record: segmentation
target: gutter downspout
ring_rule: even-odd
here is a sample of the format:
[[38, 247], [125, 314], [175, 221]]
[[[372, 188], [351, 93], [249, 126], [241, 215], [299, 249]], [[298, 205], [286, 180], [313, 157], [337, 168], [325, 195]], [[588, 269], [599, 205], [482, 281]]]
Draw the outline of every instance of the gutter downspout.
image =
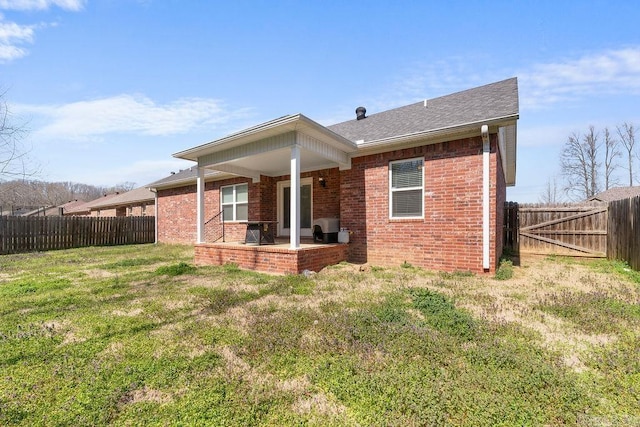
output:
[[483, 219], [482, 223], [483, 233], [483, 252], [482, 261], [484, 271], [490, 271], [490, 142], [488, 126], [486, 124], [481, 126], [481, 131], [483, 146], [482, 154], [483, 168]]

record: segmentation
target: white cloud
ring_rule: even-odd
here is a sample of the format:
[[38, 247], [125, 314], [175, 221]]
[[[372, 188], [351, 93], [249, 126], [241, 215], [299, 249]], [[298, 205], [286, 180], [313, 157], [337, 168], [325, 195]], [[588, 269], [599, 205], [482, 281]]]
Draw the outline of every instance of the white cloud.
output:
[[0, 9], [9, 10], [46, 10], [52, 7], [58, 7], [66, 10], [75, 11], [81, 10], [84, 6], [86, 0], [0, 0]]
[[[10, 21], [6, 21], [3, 15], [0, 13], [0, 63], [8, 62], [26, 56], [28, 52], [24, 45], [33, 43], [35, 38], [35, 30], [38, 29], [56, 25], [55, 23], [47, 24], [42, 23], [35, 25], [21, 25]], [[84, 0], [0, 0], [0, 10], [46, 10], [53, 6], [72, 11], [78, 11], [82, 9], [84, 5]]]
[[87, 101], [80, 101], [62, 105], [47, 105], [41, 106], [19, 105], [13, 108], [23, 115], [28, 114], [42, 117], [45, 124], [35, 132], [34, 138], [84, 141], [103, 137], [109, 134], [130, 134], [148, 136], [162, 136], [184, 134], [205, 126], [213, 128], [224, 125], [234, 120], [246, 117], [248, 109], [228, 110], [220, 100], [197, 98], [184, 98], [165, 104], [159, 104], [145, 96], [124, 94], [117, 96]]
[[571, 59], [561, 62], [534, 65], [531, 69], [518, 74], [519, 78], [521, 107], [525, 109], [532, 108], [541, 108], [562, 102], [574, 102], [590, 96], [605, 95], [630, 94], [636, 95], [640, 94], [640, 47], [635, 47], [588, 54], [576, 59]]
[[27, 54], [27, 50], [20, 46], [25, 43], [32, 43], [34, 38], [34, 27], [32, 26], [19, 25], [13, 22], [6, 22], [2, 20], [2, 15], [0, 15], [0, 62], [5, 62], [20, 58]]

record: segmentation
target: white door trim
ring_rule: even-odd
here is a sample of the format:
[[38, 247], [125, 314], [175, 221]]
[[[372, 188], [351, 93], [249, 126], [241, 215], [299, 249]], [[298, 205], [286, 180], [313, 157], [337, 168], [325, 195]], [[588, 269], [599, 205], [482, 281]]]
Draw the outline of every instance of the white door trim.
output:
[[[291, 180], [285, 181], [277, 181], [277, 210], [278, 232], [278, 236], [290, 236], [290, 228], [284, 228], [283, 199], [283, 189], [291, 186]], [[303, 178], [299, 181], [301, 186], [310, 185], [311, 189], [311, 217], [313, 221], [313, 178]], [[301, 237], [312, 237], [312, 227], [308, 228], [301, 228]]]

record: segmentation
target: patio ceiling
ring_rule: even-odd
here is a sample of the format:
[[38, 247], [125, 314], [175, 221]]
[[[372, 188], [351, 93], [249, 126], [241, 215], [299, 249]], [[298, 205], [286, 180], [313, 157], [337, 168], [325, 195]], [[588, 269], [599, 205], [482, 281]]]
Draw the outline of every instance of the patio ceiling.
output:
[[174, 154], [175, 157], [196, 161], [200, 167], [222, 171], [253, 178], [254, 181], [259, 181], [260, 175], [271, 176], [288, 175], [291, 170], [291, 148], [297, 145], [300, 149], [300, 168], [302, 172], [335, 167], [346, 169], [350, 168], [350, 155], [357, 150], [356, 144], [333, 132], [300, 114], [292, 116], [286, 116], [200, 146]]

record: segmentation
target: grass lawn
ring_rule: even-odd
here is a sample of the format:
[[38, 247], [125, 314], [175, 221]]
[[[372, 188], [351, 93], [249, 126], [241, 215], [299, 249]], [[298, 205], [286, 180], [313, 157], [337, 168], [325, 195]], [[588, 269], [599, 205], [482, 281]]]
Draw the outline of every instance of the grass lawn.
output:
[[140, 245], [0, 256], [0, 425], [274, 425], [348, 426], [497, 425], [570, 425], [593, 426], [640, 425], [640, 275], [617, 262], [552, 259], [529, 260], [498, 277], [435, 273], [405, 265], [388, 269], [340, 264], [312, 276], [272, 276], [239, 270], [234, 266], [192, 267], [192, 247]]

